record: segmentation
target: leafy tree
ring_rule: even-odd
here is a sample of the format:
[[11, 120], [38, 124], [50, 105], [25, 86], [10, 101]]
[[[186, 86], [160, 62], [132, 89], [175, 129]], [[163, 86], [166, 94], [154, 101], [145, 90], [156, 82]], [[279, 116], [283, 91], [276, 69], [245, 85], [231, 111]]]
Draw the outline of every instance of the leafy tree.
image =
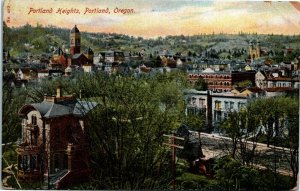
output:
[[235, 84], [237, 87], [251, 87], [253, 85], [251, 81], [249, 80], [244, 80], [246, 81], [242, 81]]
[[[296, 184], [298, 169], [298, 156], [299, 127], [298, 100], [290, 97], [277, 97], [275, 98], [266, 98], [256, 99], [250, 102], [247, 107], [243, 109], [239, 112], [235, 111], [229, 114], [227, 119], [224, 120], [221, 127], [232, 140], [232, 157], [240, 160], [241, 163], [249, 165], [253, 164], [253, 160], [257, 157], [255, 151], [257, 142], [262, 133], [266, 133], [268, 147], [271, 143], [277, 146], [283, 146], [289, 148], [289, 155], [287, 159], [290, 165], [293, 175], [294, 184]], [[237, 148], [240, 148], [240, 152], [237, 156]], [[253, 144], [247, 144], [250, 140]], [[276, 150], [274, 150], [274, 155], [276, 156]], [[275, 160], [274, 166], [276, 166], [276, 162]], [[274, 174], [277, 174], [276, 169]]]
[[4, 84], [3, 89], [3, 96], [2, 101], [3, 99], [2, 106], [3, 110], [2, 119], [2, 142], [9, 145], [5, 145], [2, 149], [3, 149], [3, 153], [6, 149], [6, 146], [8, 146], [12, 144], [21, 136], [21, 121], [18, 115], [18, 112], [22, 105], [25, 103], [26, 99], [26, 92], [22, 89], [16, 89], [12, 88], [9, 84]]
[[235, 159], [228, 156], [218, 159], [215, 167], [216, 173], [216, 177], [219, 181], [222, 187], [223, 187], [227, 190], [238, 190], [240, 187], [240, 183], [242, 175], [241, 171], [242, 165], [236, 160]]
[[202, 91], [207, 90], [208, 86], [204, 79], [202, 78], [198, 78], [194, 85], [194, 88], [199, 91]]

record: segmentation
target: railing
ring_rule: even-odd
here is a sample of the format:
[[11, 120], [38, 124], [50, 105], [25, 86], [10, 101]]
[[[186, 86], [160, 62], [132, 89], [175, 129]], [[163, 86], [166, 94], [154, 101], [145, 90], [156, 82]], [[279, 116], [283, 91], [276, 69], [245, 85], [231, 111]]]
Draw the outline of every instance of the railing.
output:
[[16, 149], [16, 150], [18, 153], [32, 151], [30, 152], [35, 152], [35, 153], [39, 152], [41, 148], [38, 146], [32, 145], [25, 143], [21, 143]]
[[206, 112], [206, 108], [202, 107], [192, 106], [194, 105], [188, 105], [187, 108], [187, 112], [189, 113], [193, 112], [194, 113], [205, 113]]
[[43, 177], [43, 173], [39, 171], [35, 170], [28, 171], [18, 170], [17, 172], [17, 176], [19, 179], [23, 179], [28, 181], [42, 179]]

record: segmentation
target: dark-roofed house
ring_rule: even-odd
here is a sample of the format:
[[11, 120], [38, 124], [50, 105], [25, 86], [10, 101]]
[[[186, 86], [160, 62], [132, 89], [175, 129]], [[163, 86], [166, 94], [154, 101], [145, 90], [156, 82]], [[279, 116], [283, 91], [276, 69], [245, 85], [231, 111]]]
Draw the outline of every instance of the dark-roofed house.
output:
[[72, 65], [76, 65], [81, 67], [82, 65], [87, 64], [92, 62], [82, 53], [78, 53], [70, 56], [72, 57], [70, 58], [69, 59], [69, 63], [67, 64]]
[[64, 68], [66, 68], [68, 63], [67, 60], [67, 56], [59, 46], [53, 53], [53, 55], [51, 59], [51, 63], [50, 65], [54, 64], [58, 64], [62, 66]]
[[19, 111], [19, 115], [22, 116], [22, 142], [16, 149], [18, 157], [18, 168], [17, 175], [18, 179], [30, 182], [41, 180], [48, 180], [48, 185], [60, 188], [72, 183], [87, 180], [90, 174], [89, 162], [89, 154], [87, 145], [87, 135], [85, 125], [85, 116], [96, 106], [96, 102], [88, 102], [77, 99], [73, 96], [63, 96], [59, 86], [55, 96], [44, 96], [44, 101], [40, 103], [26, 104]]

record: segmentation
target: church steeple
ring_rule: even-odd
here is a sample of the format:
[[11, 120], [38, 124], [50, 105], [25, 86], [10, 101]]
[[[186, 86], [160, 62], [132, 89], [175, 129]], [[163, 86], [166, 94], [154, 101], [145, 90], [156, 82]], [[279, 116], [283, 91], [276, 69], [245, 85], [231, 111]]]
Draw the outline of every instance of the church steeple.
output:
[[79, 53], [80, 53], [80, 45], [81, 47], [80, 42], [81, 44], [80, 32], [76, 25], [71, 29], [70, 34], [70, 54], [73, 55]]

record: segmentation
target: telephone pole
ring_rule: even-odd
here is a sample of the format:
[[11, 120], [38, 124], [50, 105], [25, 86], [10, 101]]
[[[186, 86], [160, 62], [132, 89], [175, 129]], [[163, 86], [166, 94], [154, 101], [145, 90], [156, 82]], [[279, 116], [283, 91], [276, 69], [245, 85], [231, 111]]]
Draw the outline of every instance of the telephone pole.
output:
[[176, 182], [175, 184], [176, 178], [176, 171], [175, 156], [176, 158], [175, 153], [175, 148], [183, 149], [185, 147], [181, 146], [175, 144], [175, 140], [184, 140], [184, 138], [182, 137], [178, 137], [173, 134], [171, 135], [167, 135], [165, 134], [162, 136], [166, 137], [170, 138], [169, 139], [168, 143], [163, 143], [163, 144], [172, 148], [172, 164], [173, 180], [173, 190], [177, 189], [176, 188]]

